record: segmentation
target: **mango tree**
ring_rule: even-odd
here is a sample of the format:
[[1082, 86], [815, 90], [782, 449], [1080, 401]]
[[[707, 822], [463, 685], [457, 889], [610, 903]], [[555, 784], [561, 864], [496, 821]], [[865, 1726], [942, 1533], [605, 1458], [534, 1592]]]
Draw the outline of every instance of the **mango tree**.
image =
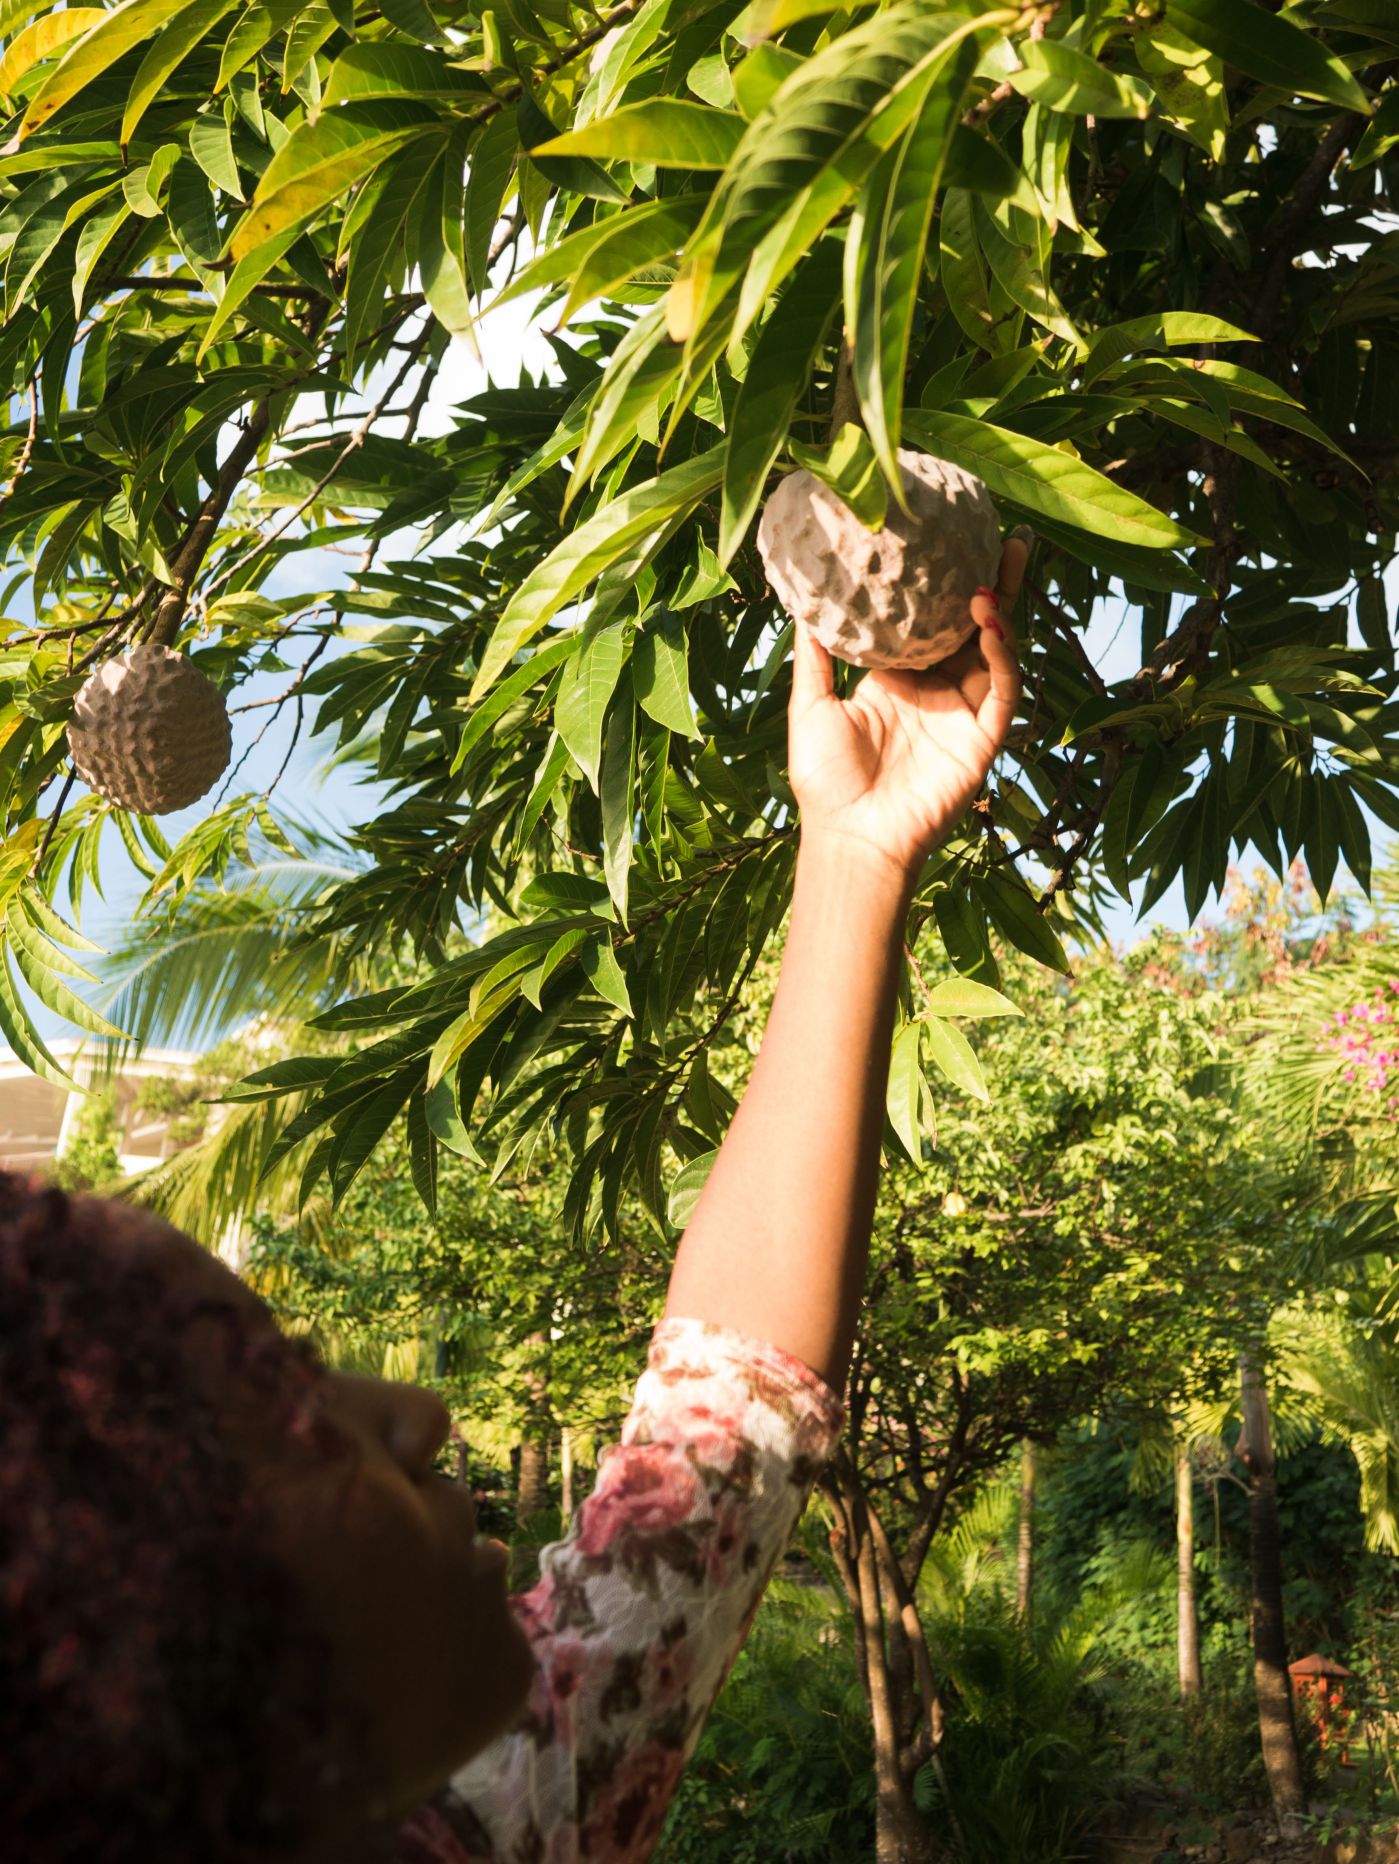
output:
[[[365, 970], [385, 950], [413, 981], [338, 1004], [326, 1019], [354, 1048], [264, 1069], [269, 1165], [341, 1194], [400, 1120], [430, 1201], [438, 1147], [498, 1160], [557, 1143], [571, 1161], [570, 1226], [616, 1225], [628, 1195], [665, 1231], [725, 1128], [707, 1060], [788, 900], [795, 825], [782, 770], [790, 636], [755, 559], [753, 520], [776, 475], [800, 461], [877, 523], [902, 444], [967, 466], [1040, 538], [1022, 621], [1028, 683], [1011, 751], [966, 824], [930, 862], [912, 912], [967, 978], [995, 983], [990, 931], [1055, 968], [1115, 890], [1149, 906], [1180, 876], [1193, 915], [1249, 841], [1280, 869], [1300, 849], [1324, 893], [1341, 858], [1364, 881], [1374, 820], [1398, 824], [1394, 637], [1382, 582], [1399, 520], [1392, 425], [1399, 256], [1381, 218], [1399, 192], [1399, 42], [1386, 0], [1042, 0], [1022, 6], [825, 5], [819, 0], [625, 0], [611, 9], [452, 0], [136, 0], [55, 10], [0, 3], [0, 257], [4, 265], [0, 537], [9, 565], [0, 766], [5, 825], [0, 1030], [36, 1071], [61, 1073], [33, 1023], [34, 997], [84, 1030], [106, 1027], [85, 999], [76, 918], [116, 846], [149, 877], [143, 924], [260, 850], [299, 847], [278, 783], [243, 793], [236, 770], [181, 839], [70, 784], [64, 727], [85, 674], [138, 639], [186, 650], [234, 703], [257, 674], [278, 685], [239, 726], [311, 727], [390, 792], [352, 831], [355, 875], [322, 895], [309, 933]], [[443, 362], [493, 304], [548, 331], [552, 368], [452, 407]], [[901, 1033], [891, 1148], [908, 1147], [958, 1051], [915, 1015]], [[1137, 670], [1107, 678], [1082, 643], [1095, 602], [1127, 600]]]

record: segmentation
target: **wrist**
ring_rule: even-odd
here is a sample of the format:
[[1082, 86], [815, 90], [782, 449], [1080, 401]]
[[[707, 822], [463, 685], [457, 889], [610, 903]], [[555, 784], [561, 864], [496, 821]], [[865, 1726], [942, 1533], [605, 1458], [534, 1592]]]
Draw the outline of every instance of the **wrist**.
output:
[[834, 883], [844, 893], [857, 897], [865, 910], [881, 908], [901, 918], [907, 914], [924, 861], [920, 859], [916, 867], [860, 838], [831, 829], [814, 826], [802, 828], [798, 845], [797, 881], [807, 877], [819, 883]]

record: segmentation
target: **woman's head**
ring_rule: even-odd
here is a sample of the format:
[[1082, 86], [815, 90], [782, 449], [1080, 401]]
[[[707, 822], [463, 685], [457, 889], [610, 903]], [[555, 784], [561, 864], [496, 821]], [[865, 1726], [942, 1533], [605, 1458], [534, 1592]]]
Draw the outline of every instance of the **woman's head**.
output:
[[469, 1497], [432, 1473], [448, 1418], [430, 1393], [327, 1373], [277, 1330], [266, 1309], [219, 1261], [153, 1218], [110, 1202], [72, 1198], [0, 1175], [0, 1823], [25, 1859], [142, 1860], [141, 1864], [309, 1853], [404, 1811], [510, 1720], [526, 1691], [531, 1659], [507, 1606], [499, 1551], [476, 1540]]

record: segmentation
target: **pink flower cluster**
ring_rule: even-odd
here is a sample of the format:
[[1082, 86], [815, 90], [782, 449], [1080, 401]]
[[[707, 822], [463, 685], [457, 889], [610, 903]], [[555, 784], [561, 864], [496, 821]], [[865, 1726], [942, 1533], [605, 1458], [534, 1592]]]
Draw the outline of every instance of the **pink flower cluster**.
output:
[[1371, 996], [1333, 1014], [1332, 1023], [1319, 1040], [1344, 1060], [1343, 1076], [1347, 1083], [1359, 1085], [1363, 1090], [1385, 1098], [1381, 1117], [1394, 1121], [1399, 1118], [1399, 1095], [1385, 1092], [1392, 1083], [1399, 1087], [1399, 979], [1391, 980], [1388, 991], [1377, 985]]

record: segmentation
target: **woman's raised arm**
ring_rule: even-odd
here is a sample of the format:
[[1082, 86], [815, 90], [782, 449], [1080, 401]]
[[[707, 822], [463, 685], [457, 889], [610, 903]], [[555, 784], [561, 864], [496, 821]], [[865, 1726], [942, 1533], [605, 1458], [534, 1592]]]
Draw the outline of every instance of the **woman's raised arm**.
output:
[[847, 1370], [873, 1218], [896, 988], [908, 904], [926, 856], [971, 804], [1011, 723], [1021, 687], [1013, 643], [1003, 625], [1023, 578], [1028, 546], [1017, 534], [1004, 547], [997, 597], [980, 590], [971, 604], [978, 631], [956, 655], [924, 672], [871, 672], [845, 703], [835, 697], [830, 655], [798, 624], [789, 729], [790, 778], [799, 803], [801, 836], [790, 925], [775, 1000], [751, 1079], [678, 1252], [667, 1299], [666, 1316], [715, 1322], [777, 1345], [841, 1389]]

